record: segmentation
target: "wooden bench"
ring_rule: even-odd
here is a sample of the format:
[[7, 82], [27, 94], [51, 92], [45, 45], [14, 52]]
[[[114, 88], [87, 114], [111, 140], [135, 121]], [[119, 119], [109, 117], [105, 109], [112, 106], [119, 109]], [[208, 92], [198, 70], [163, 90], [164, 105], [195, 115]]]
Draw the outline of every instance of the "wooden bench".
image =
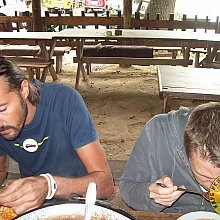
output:
[[[18, 65], [19, 67], [26, 68], [28, 72], [29, 78], [30, 79], [32, 79], [36, 74], [36, 79], [41, 80], [39, 81], [45, 82], [48, 69], [53, 63], [53, 60], [49, 61], [46, 61], [45, 59], [37, 57], [23, 57], [5, 56], [7, 57]], [[42, 74], [40, 73], [40, 69], [43, 69]]]
[[103, 45], [99, 44], [97, 45], [88, 45], [84, 46], [83, 51], [83, 59], [88, 63], [99, 63], [116, 64], [114, 63], [123, 64], [134, 64], [138, 63], [143, 64], [143, 62], [141, 62], [147, 58], [153, 58], [153, 49], [146, 46], [137, 46], [117, 45]]
[[189, 67], [175, 66], [168, 66], [158, 66], [158, 76], [159, 92], [159, 96], [164, 99], [164, 112], [170, 111], [172, 107], [172, 100], [175, 99], [204, 100], [202, 101], [220, 101], [220, 69], [200, 68]]
[[204, 59], [200, 60], [200, 55], [203, 54], [207, 54], [207, 49], [205, 48], [193, 48], [189, 51], [192, 52], [194, 55], [195, 53], [194, 63], [194, 67], [201, 67], [203, 64]]
[[166, 53], [163, 55], [166, 56], [168, 55], [167, 52], [170, 52], [172, 53], [172, 59], [176, 59], [177, 55], [182, 52], [182, 48], [180, 47], [153, 47], [154, 52], [158, 52], [160, 53], [156, 54], [154, 53], [155, 56], [163, 56], [160, 52], [162, 51], [166, 51]]
[[[40, 48], [39, 46], [25, 45], [2, 45], [0, 48], [0, 53], [6, 56], [40, 56]], [[55, 47], [53, 55], [54, 56], [56, 57], [56, 74], [59, 74], [62, 69], [62, 63], [63, 57], [65, 53], [69, 53], [71, 49], [71, 47], [67, 46], [63, 47]]]
[[[80, 73], [81, 70], [85, 81], [87, 80], [87, 76], [86, 76], [84, 68], [82, 64], [86, 63], [87, 73], [91, 72], [90, 71], [90, 67], [91, 63], [102, 64], [114, 64], [137, 65], [184, 65], [184, 59], [180, 59], [175, 56], [177, 55], [172, 55], [172, 57], [164, 59], [158, 58], [154, 58], [154, 50], [159, 50], [165, 47], [153, 47], [133, 45], [132, 46], [120, 45], [103, 45], [97, 44], [99, 45], [85, 45], [83, 48], [82, 58], [74, 57], [73, 60], [76, 63], [80, 64], [78, 66], [75, 85], [75, 88], [78, 89]], [[176, 51], [180, 50], [180, 47], [172, 47]], [[193, 64], [190, 59], [188, 64]]]
[[[146, 46], [137, 46], [115, 45], [103, 45], [99, 44], [97, 45], [88, 45], [84, 46], [83, 51], [83, 57], [79, 61], [78, 57], [74, 57], [73, 60], [76, 63], [86, 63], [87, 71], [88, 75], [90, 73], [91, 65], [92, 63], [101, 64], [111, 64], [142, 65], [149, 65], [146, 63], [148, 59], [152, 59], [153, 57], [153, 49]], [[78, 74], [77, 73], [75, 87], [77, 90], [79, 83], [79, 79], [80, 75]], [[86, 76], [84, 74], [84, 80], [86, 80]], [[80, 64], [77, 69], [81, 68]], [[81, 72], [78, 69], [77, 72]]]

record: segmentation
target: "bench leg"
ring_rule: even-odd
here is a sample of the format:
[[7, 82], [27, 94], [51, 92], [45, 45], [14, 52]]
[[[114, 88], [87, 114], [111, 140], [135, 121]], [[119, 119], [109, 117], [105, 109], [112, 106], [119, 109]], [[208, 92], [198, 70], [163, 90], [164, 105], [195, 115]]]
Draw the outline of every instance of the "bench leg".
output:
[[200, 52], [195, 52], [195, 58], [194, 63], [194, 67], [199, 67], [200, 66], [199, 61], [200, 56]]
[[83, 78], [83, 81], [87, 81], [87, 75], [83, 64], [81, 65], [80, 66]]
[[177, 50], [173, 50], [172, 53], [172, 59], [176, 59], [177, 55], [178, 51], [177, 53]]
[[42, 75], [40, 79], [40, 81], [44, 83], [46, 80], [47, 75], [49, 68], [50, 67], [45, 67], [43, 70]]
[[61, 72], [62, 68], [62, 60], [63, 56], [61, 55], [57, 55], [56, 58], [56, 74], [59, 74]]
[[77, 71], [75, 85], [75, 89], [77, 90], [79, 86], [80, 75], [80, 71], [81, 67], [80, 69], [80, 63], [78, 63], [77, 67]]
[[32, 68], [26, 68], [26, 69], [28, 73], [29, 80], [32, 80], [34, 77], [34, 72]]
[[86, 63], [87, 76], [88, 75], [91, 73], [91, 63]]
[[75, 85], [75, 89], [78, 89], [79, 85], [80, 76], [80, 72], [82, 72], [83, 80], [86, 81], [87, 81], [87, 77], [86, 72], [84, 66], [81, 62], [78, 62], [77, 70], [76, 79]]
[[36, 70], [36, 79], [40, 80], [40, 68], [36, 68], [35, 72]]
[[49, 70], [53, 80], [54, 81], [58, 80], [57, 79], [56, 71], [54, 70], [53, 66], [49, 66]]

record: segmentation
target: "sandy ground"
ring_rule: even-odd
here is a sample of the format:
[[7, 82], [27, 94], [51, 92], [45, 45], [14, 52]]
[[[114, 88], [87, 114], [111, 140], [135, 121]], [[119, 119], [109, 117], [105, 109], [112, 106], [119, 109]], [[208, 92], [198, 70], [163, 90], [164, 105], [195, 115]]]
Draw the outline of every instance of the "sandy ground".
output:
[[[88, 81], [84, 82], [81, 77], [79, 90], [87, 105], [98, 131], [101, 143], [106, 153], [107, 159], [117, 159], [126, 160], [130, 154], [133, 146], [145, 123], [156, 114], [162, 113], [163, 109], [163, 100], [159, 98], [157, 71], [156, 66], [132, 66], [127, 68], [121, 67], [118, 65], [101, 65], [93, 64], [91, 73], [88, 77]], [[64, 55], [63, 66], [63, 71], [58, 76], [58, 82], [67, 84], [74, 88], [76, 69], [76, 64], [73, 64], [72, 59], [73, 54], [72, 53]], [[173, 105], [173, 109], [177, 109], [180, 105], [189, 106], [194, 106], [198, 104], [190, 101], [176, 100]], [[49, 76], [47, 80], [51, 80]]]

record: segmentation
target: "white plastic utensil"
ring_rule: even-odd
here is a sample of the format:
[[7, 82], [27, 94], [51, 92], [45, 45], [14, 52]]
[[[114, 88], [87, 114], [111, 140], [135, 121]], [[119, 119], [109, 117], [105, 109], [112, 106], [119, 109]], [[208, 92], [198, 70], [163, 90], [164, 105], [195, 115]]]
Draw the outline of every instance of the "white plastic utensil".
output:
[[85, 207], [85, 211], [84, 220], [90, 220], [91, 218], [93, 206], [94, 206], [96, 199], [97, 192], [96, 191], [96, 184], [94, 182], [90, 182], [92, 183], [89, 183], [86, 194]]

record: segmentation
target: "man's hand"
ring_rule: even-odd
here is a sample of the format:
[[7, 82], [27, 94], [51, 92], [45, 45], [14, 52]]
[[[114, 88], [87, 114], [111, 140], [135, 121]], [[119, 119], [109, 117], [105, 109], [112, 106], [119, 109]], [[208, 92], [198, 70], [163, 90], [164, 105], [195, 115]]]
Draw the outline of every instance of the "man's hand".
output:
[[[170, 177], [166, 176], [165, 176], [160, 179], [156, 181], [149, 186], [150, 195], [150, 198], [154, 199], [155, 202], [164, 206], [168, 207], [172, 205], [184, 192], [178, 191], [177, 190], [178, 187], [174, 185], [172, 180]], [[160, 187], [155, 183], [160, 183], [165, 186], [164, 187]], [[180, 186], [183, 188], [184, 188], [184, 186]]]
[[14, 211], [18, 215], [38, 207], [41, 206], [45, 199], [47, 195], [48, 187], [47, 180], [43, 177], [40, 176], [36, 177], [30, 177], [17, 180], [16, 180], [1, 193], [0, 194], [0, 203], [1, 205], [11, 207]]

